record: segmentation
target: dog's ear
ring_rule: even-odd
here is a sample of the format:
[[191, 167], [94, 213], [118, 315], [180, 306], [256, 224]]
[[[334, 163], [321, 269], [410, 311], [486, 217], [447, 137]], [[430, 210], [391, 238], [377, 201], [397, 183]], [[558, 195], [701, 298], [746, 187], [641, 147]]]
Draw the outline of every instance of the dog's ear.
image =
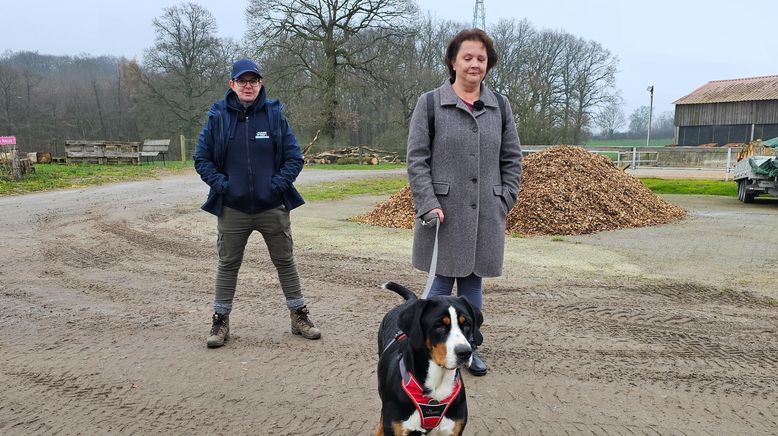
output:
[[424, 299], [420, 299], [414, 301], [401, 312], [398, 319], [398, 326], [408, 337], [410, 344], [413, 349], [420, 349], [423, 345], [425, 336], [421, 324], [422, 315], [427, 305], [428, 300]]
[[470, 303], [466, 298], [462, 297], [458, 297], [462, 302], [467, 309], [472, 319], [474, 324], [472, 330], [472, 337], [468, 338], [472, 345], [478, 346], [482, 344], [483, 337], [480, 331], [483, 321], [483, 316], [481, 311]]

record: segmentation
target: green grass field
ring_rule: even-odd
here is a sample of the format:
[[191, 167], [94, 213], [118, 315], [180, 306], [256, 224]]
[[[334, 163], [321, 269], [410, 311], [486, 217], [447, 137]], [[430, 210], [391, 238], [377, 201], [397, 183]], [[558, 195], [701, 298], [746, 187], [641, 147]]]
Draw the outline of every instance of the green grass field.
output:
[[[153, 178], [180, 173], [189, 170], [194, 166], [192, 161], [185, 163], [175, 161], [166, 163], [163, 167], [161, 162], [144, 163], [140, 165], [113, 165], [79, 164], [64, 165], [50, 164], [34, 164], [35, 173], [26, 175], [21, 181], [12, 181], [0, 176], [0, 195], [13, 195], [62, 189], [80, 188], [95, 185]], [[333, 199], [365, 193], [385, 194], [387, 188], [381, 187], [382, 183], [370, 182], [366, 183], [360, 182], [350, 186], [345, 186], [343, 194], [328, 193], [326, 188], [312, 191], [311, 196]], [[340, 165], [314, 165], [307, 168], [327, 170], [363, 170], [367, 171], [405, 168], [405, 163], [397, 164], [363, 165], [356, 164]], [[358, 185], [365, 185], [361, 189]]]
[[0, 195], [7, 195], [63, 189], [76, 188], [118, 182], [161, 177], [161, 176], [179, 173], [192, 168], [192, 162], [168, 162], [163, 166], [161, 162], [153, 162], [140, 165], [113, 165], [79, 164], [66, 165], [50, 164], [34, 164], [35, 173], [26, 175], [19, 181], [12, 181], [0, 178]]
[[[191, 169], [193, 163], [169, 162], [164, 166], [156, 162], [151, 164], [135, 165], [103, 165], [89, 164], [67, 165], [35, 165], [36, 173], [25, 176], [21, 181], [12, 181], [0, 178], [0, 195], [11, 195], [60, 189], [76, 188], [111, 183], [160, 177], [184, 172]], [[382, 177], [356, 181], [344, 181], [302, 186], [300, 190], [308, 200], [334, 200], [356, 195], [381, 195], [394, 193], [407, 184], [407, 177]], [[737, 196], [737, 188], [735, 183], [715, 180], [671, 180], [646, 178], [641, 180], [652, 191], [659, 194], [688, 194]], [[315, 165], [307, 168], [334, 170], [367, 170], [403, 168], [404, 164], [374, 165], [354, 165]]]
[[[335, 182], [303, 186], [300, 190], [305, 198], [313, 201], [318, 200], [327, 200], [340, 199], [353, 195], [382, 195], [394, 193], [407, 184], [407, 180], [404, 176], [395, 178], [384, 178], [368, 180]], [[730, 196], [737, 196], [737, 187], [735, 183], [730, 181], [678, 179], [673, 180], [650, 178], [642, 178], [641, 181], [653, 192], [657, 194], [717, 195]]]
[[387, 195], [396, 193], [408, 183], [405, 177], [383, 177], [374, 179], [352, 180], [322, 183], [311, 185], [303, 185], [299, 187], [300, 194], [308, 201], [314, 201], [337, 200], [351, 196], [362, 195]]
[[384, 163], [377, 165], [344, 164], [320, 164], [306, 165], [307, 168], [327, 170], [379, 170], [398, 169], [406, 167], [405, 163]]
[[640, 181], [655, 193], [660, 194], [685, 194], [708, 195], [737, 196], [737, 184], [732, 181], [710, 180], [665, 179], [649, 178], [641, 178]]

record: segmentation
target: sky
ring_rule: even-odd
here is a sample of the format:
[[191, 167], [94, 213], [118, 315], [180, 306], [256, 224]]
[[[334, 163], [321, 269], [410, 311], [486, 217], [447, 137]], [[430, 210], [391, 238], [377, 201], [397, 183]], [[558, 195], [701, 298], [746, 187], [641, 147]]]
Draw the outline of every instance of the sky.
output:
[[[646, 88], [654, 85], [654, 115], [673, 110], [672, 102], [710, 81], [778, 74], [778, 47], [775, 29], [758, 23], [766, 23], [778, 16], [778, 2], [771, 0], [656, 0], [639, 2], [626, 0], [549, 0], [528, 2], [523, 0], [483, 0], [487, 27], [501, 19], [527, 19], [538, 29], [560, 30], [601, 44], [619, 59], [617, 85], [625, 101], [626, 117], [638, 107], [649, 104], [650, 95]], [[56, 55], [114, 55], [141, 60], [145, 49], [154, 44], [152, 20], [162, 14], [162, 9], [182, 2], [165, 0], [137, 0], [117, 2], [101, 0], [39, 0], [34, 6], [17, 0], [0, 0], [0, 52], [27, 50]], [[238, 1], [192, 0], [208, 9], [216, 19], [219, 36], [241, 40], [246, 28], [244, 11], [247, 3]], [[475, 0], [416, 0], [420, 8], [437, 18], [472, 23]]]

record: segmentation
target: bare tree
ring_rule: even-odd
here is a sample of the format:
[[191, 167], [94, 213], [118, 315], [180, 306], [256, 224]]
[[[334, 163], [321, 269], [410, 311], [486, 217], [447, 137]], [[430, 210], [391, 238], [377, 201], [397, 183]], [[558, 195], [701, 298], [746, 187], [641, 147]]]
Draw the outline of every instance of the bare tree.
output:
[[564, 101], [563, 87], [560, 80], [561, 72], [561, 60], [565, 52], [565, 42], [558, 32], [546, 30], [537, 34], [531, 41], [531, 48], [528, 52], [528, 56], [524, 61], [527, 65], [527, 96], [524, 129], [525, 142], [537, 144], [553, 144], [558, 143], [560, 136], [559, 128], [564, 117], [564, 111], [562, 105]]
[[323, 134], [333, 142], [338, 123], [339, 100], [337, 96], [344, 75], [351, 74], [369, 77], [375, 74], [370, 65], [379, 57], [373, 48], [383, 41], [401, 37], [406, 33], [406, 26], [416, 10], [413, 0], [261, 0], [249, 4], [247, 11], [249, 26], [248, 38], [256, 44], [256, 56], [263, 57], [275, 55], [288, 56], [285, 66], [289, 75], [307, 79], [300, 86], [316, 89], [322, 100]]
[[652, 128], [652, 137], [659, 138], [673, 138], [675, 133], [674, 112], [672, 111], [664, 111], [654, 118]]
[[626, 120], [623, 109], [624, 104], [622, 98], [618, 95], [616, 95], [603, 107], [595, 117], [594, 120], [597, 126], [602, 130], [602, 134], [609, 139], [614, 138], [614, 133], [626, 124]]
[[13, 131], [12, 118], [12, 108], [17, 104], [16, 101], [20, 99], [16, 94], [16, 87], [19, 77], [19, 73], [13, 68], [7, 65], [0, 64], [0, 98], [2, 98], [3, 118], [2, 117], [3, 123], [4, 133], [8, 134]]
[[534, 110], [533, 104], [530, 100], [532, 95], [529, 79], [530, 75], [528, 61], [533, 41], [538, 35], [530, 22], [525, 19], [520, 21], [512, 20], [501, 20], [490, 32], [500, 61], [490, 72], [486, 79], [491, 88], [507, 96], [511, 103], [514, 115], [517, 119], [521, 133], [525, 132], [528, 123], [531, 118], [529, 114]]
[[649, 106], [640, 106], [634, 110], [630, 116], [629, 133], [634, 137], [638, 137], [647, 133], [648, 122], [649, 118]]
[[143, 70], [134, 71], [145, 87], [148, 96], [159, 105], [168, 109], [178, 122], [182, 131], [188, 136], [193, 136], [201, 124], [206, 109], [213, 100], [213, 96], [217, 89], [224, 89], [224, 74], [229, 63], [221, 40], [215, 36], [217, 29], [215, 20], [211, 13], [201, 6], [193, 3], [184, 3], [178, 6], [166, 8], [161, 16], [153, 20], [153, 25], [156, 35], [155, 45], [144, 53]]
[[572, 144], [578, 144], [582, 138], [582, 131], [594, 117], [597, 110], [611, 102], [614, 97], [616, 66], [618, 61], [597, 42], [578, 40], [575, 51], [568, 54], [568, 58], [574, 58], [575, 79], [573, 83], [572, 107], [573, 125]]

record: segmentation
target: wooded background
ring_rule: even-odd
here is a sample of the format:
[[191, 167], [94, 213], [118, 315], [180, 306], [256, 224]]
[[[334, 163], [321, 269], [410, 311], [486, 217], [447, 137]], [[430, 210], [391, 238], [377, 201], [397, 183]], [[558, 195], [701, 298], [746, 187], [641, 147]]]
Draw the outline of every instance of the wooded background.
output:
[[[209, 106], [226, 92], [231, 62], [244, 56], [258, 60], [269, 96], [284, 102], [290, 122], [303, 147], [320, 131], [316, 149], [362, 145], [399, 152], [405, 149], [408, 123], [418, 96], [448, 80], [443, 58], [449, 38], [471, 24], [439, 20], [421, 14], [412, 0], [262, 0], [250, 3], [245, 12], [249, 29], [240, 41], [217, 37], [217, 26], [211, 12], [199, 5], [187, 2], [165, 9], [153, 22], [156, 39], [140, 60], [104, 55], [55, 56], [33, 52], [6, 52], [0, 56], [0, 135], [15, 135], [22, 151], [46, 151], [63, 156], [65, 139], [141, 141], [148, 138], [169, 138], [175, 159], [179, 134], [189, 139], [189, 156]], [[559, 30], [538, 29], [526, 20], [504, 19], [485, 29], [494, 40], [500, 60], [486, 78], [487, 85], [509, 97], [523, 144], [578, 144], [593, 134], [612, 136], [627, 124], [615, 79], [619, 60], [600, 44]], [[645, 131], [648, 108], [639, 108], [630, 118], [629, 132], [638, 135]]]

